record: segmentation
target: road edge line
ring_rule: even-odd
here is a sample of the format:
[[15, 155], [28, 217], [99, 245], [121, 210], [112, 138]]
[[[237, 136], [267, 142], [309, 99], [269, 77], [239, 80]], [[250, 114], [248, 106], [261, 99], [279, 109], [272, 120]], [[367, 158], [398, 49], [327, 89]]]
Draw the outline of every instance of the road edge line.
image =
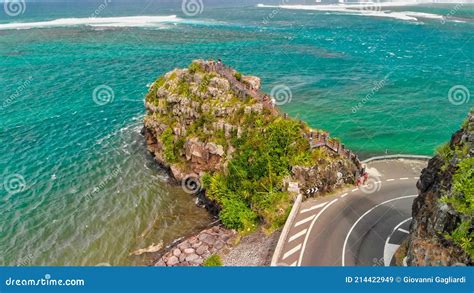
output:
[[298, 262], [298, 266], [301, 266], [302, 261], [306, 246], [308, 240], [312, 230], [315, 223], [322, 213], [334, 203], [338, 201], [339, 199], [337, 198], [333, 200], [326, 205], [324, 207], [314, 218], [311, 223], [306, 234], [305, 238], [303, 242], [303, 245], [301, 249], [300, 256]]
[[274, 252], [272, 258], [270, 267], [271, 266], [278, 266], [278, 261], [281, 255], [283, 247], [287, 238], [291, 228], [300, 208], [302, 201], [302, 195], [300, 192], [296, 198], [292, 208], [284, 226], [281, 233]]

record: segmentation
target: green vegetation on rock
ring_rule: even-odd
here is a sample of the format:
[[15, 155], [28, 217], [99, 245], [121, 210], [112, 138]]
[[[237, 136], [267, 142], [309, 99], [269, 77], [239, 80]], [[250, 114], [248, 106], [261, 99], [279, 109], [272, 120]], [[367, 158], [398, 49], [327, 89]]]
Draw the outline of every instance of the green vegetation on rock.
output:
[[453, 241], [462, 248], [474, 259], [474, 229], [471, 228], [474, 221], [474, 158], [467, 158], [458, 163], [458, 169], [454, 175], [452, 181], [452, 196], [443, 196], [442, 201], [452, 206], [454, 210], [463, 216], [463, 218], [458, 227], [450, 234], [445, 236]]
[[[448, 204], [460, 215], [461, 220], [455, 230], [445, 235], [446, 238], [451, 240], [464, 250], [474, 260], [474, 169], [474, 158], [469, 156], [469, 153], [471, 148], [468, 143], [455, 146], [453, 150], [448, 143], [438, 148], [438, 156], [442, 159], [444, 163], [440, 170], [446, 173], [454, 157], [458, 160], [453, 174], [451, 180], [451, 189], [441, 198], [441, 202]], [[472, 133], [473, 129], [470, 129], [469, 120], [465, 120], [462, 127], [466, 133]]]
[[221, 219], [225, 225], [231, 228], [248, 231], [253, 229], [259, 219], [270, 228], [276, 228], [283, 224], [289, 212], [290, 200], [288, 193], [282, 191], [283, 178], [290, 175], [291, 165], [310, 165], [312, 161], [312, 153], [307, 142], [301, 135], [303, 125], [295, 120], [276, 118], [269, 121], [254, 119], [248, 120], [260, 126], [250, 127], [240, 138], [236, 138], [234, 145], [239, 146], [233, 155], [233, 159], [229, 162], [227, 174], [215, 174], [206, 186], [208, 197], [215, 201], [224, 207], [221, 213]]
[[211, 256], [204, 260], [203, 265], [203, 266], [208, 267], [224, 266], [220, 256], [215, 254]]

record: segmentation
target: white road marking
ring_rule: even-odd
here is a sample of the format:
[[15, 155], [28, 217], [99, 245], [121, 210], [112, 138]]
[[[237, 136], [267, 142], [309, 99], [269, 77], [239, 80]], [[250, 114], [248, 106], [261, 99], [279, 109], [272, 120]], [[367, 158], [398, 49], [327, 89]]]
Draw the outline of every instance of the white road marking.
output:
[[351, 191], [354, 192], [358, 190], [358, 188], [356, 188]]
[[297, 227], [303, 224], [312, 220], [315, 216], [316, 215], [313, 215], [297, 222], [294, 226], [295, 227]]
[[388, 182], [395, 181], [395, 179], [387, 179], [386, 181]]
[[307, 229], [305, 229], [297, 233], [290, 237], [288, 242], [290, 242], [302, 236], [303, 234], [304, 236], [307, 231]]
[[302, 254], [301, 252], [300, 255], [298, 262], [298, 265], [301, 265], [303, 257], [305, 250], [306, 245], [308, 241], [310, 233], [315, 223], [322, 213], [334, 203], [337, 201], [338, 201], [338, 199], [334, 199], [325, 206], [316, 216], [311, 223], [310, 227], [308, 229], [309, 233], [307, 233], [303, 242], [302, 250]]
[[286, 259], [287, 258], [301, 249], [302, 245], [300, 244], [298, 245], [287, 252], [283, 255], [283, 259]]
[[404, 220], [397, 225], [392, 231], [386, 240], [384, 248], [384, 265], [386, 266], [390, 266], [390, 264], [395, 253], [400, 245], [396, 244], [389, 243], [392, 236], [395, 231], [402, 231], [400, 230], [406, 231], [407, 234], [409, 232], [405, 230], [401, 228], [400, 228], [403, 224], [411, 220], [412, 219], [411, 217], [405, 220]]
[[348, 193], [345, 193], [339, 197], [343, 198], [348, 195]]
[[[390, 266], [391, 261], [395, 253], [400, 246], [401, 245], [391, 244], [386, 242], [384, 248], [384, 266]], [[387, 240], [388, 242], [388, 239]]]
[[297, 266], [297, 261], [296, 261], [291, 264], [289, 265], [292, 266]]
[[408, 180], [410, 178], [406, 177], [403, 177], [398, 179], [402, 180]]
[[419, 177], [413, 177], [413, 179], [418, 180], [419, 180]]
[[398, 231], [408, 234], [409, 234], [409, 231], [405, 230], [406, 229], [399, 228]]
[[378, 204], [367, 211], [361, 216], [357, 219], [357, 220], [352, 226], [347, 234], [343, 245], [342, 256], [342, 266], [345, 266], [345, 253], [349, 237], [353, 230], [360, 221], [368, 214], [378, 207], [393, 201], [414, 197], [416, 197], [419, 195], [410, 195], [408, 196], [404, 196], [396, 198], [391, 199]]
[[326, 202], [319, 204], [306, 209], [302, 209], [300, 212], [301, 213], [303, 213], [314, 210], [315, 209], [321, 208], [328, 203]]

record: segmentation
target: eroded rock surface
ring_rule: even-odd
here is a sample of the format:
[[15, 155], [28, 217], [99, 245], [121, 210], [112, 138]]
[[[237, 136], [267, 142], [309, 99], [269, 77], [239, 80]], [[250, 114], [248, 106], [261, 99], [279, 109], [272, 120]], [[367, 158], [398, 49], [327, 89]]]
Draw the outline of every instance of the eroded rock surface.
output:
[[[430, 160], [428, 166], [423, 171], [417, 186], [419, 190], [419, 195], [415, 200], [413, 206], [413, 217], [408, 242], [406, 263], [411, 266], [449, 266], [462, 264], [467, 265], [473, 265], [472, 252], [472, 236], [474, 232], [474, 216], [472, 212], [472, 187], [474, 178], [472, 174], [474, 150], [474, 117], [471, 112], [462, 128], [453, 135], [449, 144], [439, 150], [437, 155]], [[466, 234], [462, 237], [456, 237], [460, 233]], [[465, 238], [463, 242], [457, 238]], [[459, 178], [464, 178], [461, 182]]]

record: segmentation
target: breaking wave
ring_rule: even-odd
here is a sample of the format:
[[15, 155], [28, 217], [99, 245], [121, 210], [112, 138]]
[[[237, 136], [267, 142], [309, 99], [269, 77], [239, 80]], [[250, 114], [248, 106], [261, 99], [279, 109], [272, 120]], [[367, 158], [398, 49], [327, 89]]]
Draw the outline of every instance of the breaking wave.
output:
[[48, 21], [32, 22], [21, 22], [0, 24], [0, 30], [15, 29], [28, 29], [39, 28], [62, 27], [82, 26], [101, 27], [164, 27], [163, 25], [188, 22], [184, 19], [180, 18], [175, 15], [170, 15], [168, 16], [134, 16], [122, 17], [78, 18], [62, 18]]
[[[319, 11], [344, 13], [350, 15], [356, 15], [374, 17], [379, 17], [390, 18], [408, 21], [417, 22], [421, 19], [436, 19], [440, 20], [445, 19], [444, 15], [437, 14], [407, 11], [387, 11], [382, 10], [383, 7], [406, 6], [413, 5], [413, 3], [403, 2], [389, 2], [385, 3], [367, 3], [349, 4], [327, 5], [272, 5], [258, 4], [257, 7], [264, 8], [299, 10]], [[465, 22], [458, 19], [449, 19], [449, 21], [458, 22]], [[367, 5], [375, 5], [378, 9], [372, 9]]]

